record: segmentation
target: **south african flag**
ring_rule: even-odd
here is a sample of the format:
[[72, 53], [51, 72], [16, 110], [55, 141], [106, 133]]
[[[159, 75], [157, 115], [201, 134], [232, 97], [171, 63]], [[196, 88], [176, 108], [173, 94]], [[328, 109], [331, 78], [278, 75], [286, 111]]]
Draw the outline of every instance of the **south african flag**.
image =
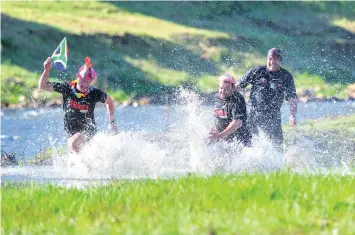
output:
[[51, 57], [56, 69], [61, 71], [66, 70], [67, 66], [68, 52], [67, 42], [65, 37], [56, 49]]

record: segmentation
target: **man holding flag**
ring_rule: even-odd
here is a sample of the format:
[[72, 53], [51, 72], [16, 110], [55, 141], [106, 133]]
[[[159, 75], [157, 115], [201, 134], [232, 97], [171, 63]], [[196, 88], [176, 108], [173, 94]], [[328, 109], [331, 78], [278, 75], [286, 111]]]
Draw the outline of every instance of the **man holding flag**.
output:
[[97, 132], [97, 128], [94, 117], [94, 111], [96, 103], [99, 102], [105, 103], [108, 113], [108, 120], [111, 128], [116, 135], [117, 132], [117, 127], [115, 123], [114, 112], [114, 104], [112, 98], [104, 92], [99, 89], [92, 86], [91, 84], [96, 78], [96, 73], [92, 66], [91, 59], [88, 57], [85, 58], [85, 64], [81, 67], [79, 69], [76, 75], [76, 80], [69, 82], [49, 82], [48, 78], [53, 64], [52, 58], [48, 57], [44, 64], [44, 70], [39, 81], [39, 88], [48, 91], [53, 91], [61, 93], [63, 97], [64, 123], [64, 128], [69, 135], [68, 144], [71, 151], [78, 153], [83, 145]]

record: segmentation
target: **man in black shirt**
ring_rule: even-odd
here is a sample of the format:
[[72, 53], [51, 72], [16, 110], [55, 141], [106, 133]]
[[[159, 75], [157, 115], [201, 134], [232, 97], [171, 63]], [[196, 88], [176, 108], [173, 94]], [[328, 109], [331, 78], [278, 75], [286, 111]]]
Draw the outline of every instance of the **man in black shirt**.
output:
[[114, 117], [114, 105], [113, 101], [109, 95], [99, 89], [92, 86], [91, 84], [96, 78], [96, 73], [92, 66], [89, 56], [85, 58], [85, 63], [79, 70], [76, 76], [77, 79], [70, 82], [65, 82], [61, 83], [57, 82], [49, 82], [48, 80], [51, 68], [52, 68], [52, 61], [50, 57], [44, 62], [44, 71], [40, 77], [39, 86], [40, 89], [48, 91], [55, 91], [61, 93], [63, 97], [64, 123], [64, 128], [69, 135], [68, 144], [71, 150], [72, 151], [78, 153], [85, 142], [91, 138], [96, 133], [97, 129], [94, 116], [94, 111], [96, 103], [99, 102], [105, 103], [109, 115], [108, 119], [111, 127], [115, 134], [117, 133], [117, 128]]
[[245, 146], [251, 146], [251, 136], [247, 127], [246, 123], [247, 119], [246, 106], [244, 98], [235, 88], [235, 79], [231, 75], [227, 74], [219, 77], [219, 92], [216, 97], [216, 103], [214, 111], [215, 121], [215, 126], [211, 130], [209, 138], [213, 140], [219, 140], [221, 139], [229, 141], [236, 140], [240, 142]]
[[281, 67], [282, 55], [280, 50], [276, 48], [273, 48], [268, 51], [267, 60], [267, 66], [262, 66], [251, 69], [243, 76], [240, 83], [237, 87], [237, 90], [244, 88], [250, 84], [252, 85], [250, 96], [251, 108], [248, 119], [249, 128], [252, 134], [257, 134], [257, 127], [261, 128], [271, 140], [275, 147], [282, 152], [283, 134], [281, 124], [281, 114], [280, 110], [284, 99], [290, 101], [290, 116], [289, 123], [293, 128], [296, 124], [297, 100], [296, 91], [292, 75], [286, 70]]

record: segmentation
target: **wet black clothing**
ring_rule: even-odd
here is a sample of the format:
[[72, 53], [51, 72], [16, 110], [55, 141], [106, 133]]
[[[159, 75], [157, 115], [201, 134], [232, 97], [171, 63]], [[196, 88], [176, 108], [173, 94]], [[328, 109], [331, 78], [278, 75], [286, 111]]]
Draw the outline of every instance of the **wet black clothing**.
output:
[[282, 105], [284, 99], [289, 100], [292, 98], [297, 98], [296, 91], [292, 75], [286, 70], [282, 68], [278, 71], [274, 72], [270, 72], [266, 66], [261, 66], [250, 70], [243, 76], [239, 85], [243, 88], [250, 84], [252, 85], [250, 96], [251, 105], [253, 109], [259, 112], [265, 113], [274, 112], [279, 112]]
[[61, 93], [63, 97], [63, 109], [65, 113], [64, 116], [64, 128], [70, 136], [71, 136], [78, 132], [82, 133], [88, 137], [92, 137], [96, 133], [97, 129], [94, 117], [94, 111], [96, 103], [99, 102], [105, 103], [107, 96], [107, 94], [99, 89], [92, 87], [90, 91], [86, 97], [78, 98], [73, 91], [71, 86], [69, 82], [60, 83], [56, 82], [53, 82], [53, 87], [55, 91]]
[[216, 98], [216, 104], [214, 109], [215, 123], [216, 128], [218, 132], [222, 131], [234, 120], [238, 119], [242, 121], [242, 126], [227, 138], [228, 142], [235, 139], [241, 142], [246, 146], [250, 146], [251, 140], [251, 135], [247, 127], [247, 117], [246, 106], [244, 98], [239, 92], [234, 92], [231, 96], [225, 99], [221, 99], [217, 93]]
[[251, 107], [248, 119], [248, 126], [253, 135], [257, 133], [257, 127], [261, 128], [272, 141], [277, 148], [281, 150], [282, 146], [283, 138], [281, 124], [281, 114], [280, 110], [284, 100], [297, 99], [293, 76], [286, 70], [281, 67], [279, 71], [273, 72], [269, 71], [266, 66], [260, 66], [250, 70], [241, 78], [240, 86], [243, 88], [250, 84], [252, 85], [250, 96]]

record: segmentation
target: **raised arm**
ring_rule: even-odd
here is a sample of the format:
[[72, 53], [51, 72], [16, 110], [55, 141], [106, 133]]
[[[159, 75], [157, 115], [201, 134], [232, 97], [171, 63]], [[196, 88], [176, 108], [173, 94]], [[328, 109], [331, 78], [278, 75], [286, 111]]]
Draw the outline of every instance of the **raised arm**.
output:
[[40, 78], [39, 83], [39, 89], [41, 90], [50, 91], [54, 91], [52, 83], [48, 81], [51, 68], [52, 68], [52, 61], [50, 57], [48, 57], [44, 63], [44, 70]]

